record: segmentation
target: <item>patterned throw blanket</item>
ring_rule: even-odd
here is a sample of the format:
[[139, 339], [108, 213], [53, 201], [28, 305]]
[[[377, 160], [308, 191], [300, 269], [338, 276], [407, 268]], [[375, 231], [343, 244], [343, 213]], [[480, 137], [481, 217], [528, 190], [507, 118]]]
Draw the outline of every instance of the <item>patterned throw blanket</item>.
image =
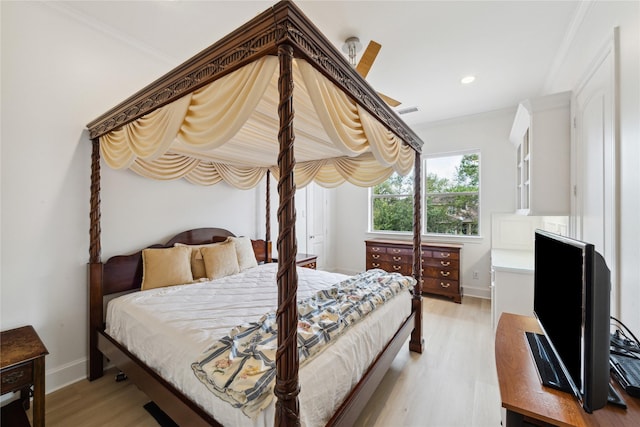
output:
[[[235, 407], [241, 408], [245, 415], [253, 418], [270, 403], [276, 374], [277, 324], [275, 312], [269, 312], [257, 322], [237, 326], [226, 336], [205, 351], [199, 359], [191, 365], [195, 374], [214, 394]], [[319, 292], [307, 299], [298, 303], [299, 316], [297, 337], [300, 366], [308, 361], [355, 323], [403, 290], [411, 287], [416, 283], [413, 278], [376, 269], [364, 272], [345, 280], [330, 288]]]

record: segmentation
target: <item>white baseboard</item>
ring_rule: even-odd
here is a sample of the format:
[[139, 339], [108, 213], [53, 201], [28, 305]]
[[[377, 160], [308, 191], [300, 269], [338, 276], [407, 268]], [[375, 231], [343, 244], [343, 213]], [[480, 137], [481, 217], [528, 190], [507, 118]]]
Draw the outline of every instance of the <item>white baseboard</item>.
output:
[[463, 296], [468, 296], [486, 299], [491, 299], [491, 291], [489, 287], [481, 287], [463, 286]]
[[66, 386], [87, 378], [87, 358], [82, 358], [52, 369], [45, 369], [45, 393], [47, 394], [60, 389]]

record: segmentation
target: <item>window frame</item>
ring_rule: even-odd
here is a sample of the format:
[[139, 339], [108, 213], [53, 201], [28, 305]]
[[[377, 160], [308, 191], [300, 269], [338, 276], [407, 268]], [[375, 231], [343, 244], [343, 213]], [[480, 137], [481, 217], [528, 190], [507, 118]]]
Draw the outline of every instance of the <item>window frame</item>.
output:
[[[451, 152], [424, 154], [422, 155], [421, 180], [421, 224], [420, 231], [422, 236], [439, 241], [453, 240], [457, 241], [462, 240], [473, 240], [482, 238], [482, 157], [480, 148]], [[468, 192], [468, 194], [477, 194], [478, 200], [478, 233], [473, 235], [457, 234], [435, 233], [426, 231], [427, 223], [427, 193], [426, 178], [428, 173], [427, 168], [427, 160], [430, 159], [444, 157], [463, 156], [470, 154], [477, 154], [479, 159], [478, 174], [478, 192]], [[368, 234], [375, 234], [398, 235], [410, 235], [413, 231], [377, 230], [374, 229], [374, 200], [377, 198], [395, 198], [406, 197], [413, 198], [413, 192], [406, 194], [392, 194], [378, 195], [374, 194], [374, 186], [369, 187], [368, 209], [369, 213]], [[439, 193], [442, 194], [458, 194], [456, 193]], [[416, 172], [413, 168], [411, 173]], [[413, 180], [412, 187], [415, 182]]]
[[[441, 153], [435, 153], [423, 155], [422, 164], [422, 192], [421, 196], [422, 206], [422, 213], [421, 218], [422, 226], [421, 233], [425, 236], [440, 238], [463, 239], [472, 239], [482, 237], [481, 228], [481, 205], [482, 207], [481, 192], [482, 182], [481, 177], [482, 166], [481, 149], [470, 149], [461, 151]], [[427, 231], [427, 185], [426, 181], [428, 173], [427, 162], [430, 159], [448, 157], [454, 157], [458, 156], [462, 157], [471, 154], [476, 154], [478, 157], [478, 188], [477, 192], [443, 193], [429, 193], [429, 194], [452, 195], [459, 194], [477, 194], [478, 200], [478, 227], [477, 234], [472, 235], [460, 234], [437, 233]]]

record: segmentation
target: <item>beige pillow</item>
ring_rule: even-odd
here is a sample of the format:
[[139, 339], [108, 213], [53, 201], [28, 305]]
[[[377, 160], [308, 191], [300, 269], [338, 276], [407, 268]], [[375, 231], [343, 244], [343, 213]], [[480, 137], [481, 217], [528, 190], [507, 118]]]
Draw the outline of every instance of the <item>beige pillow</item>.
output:
[[141, 288], [143, 290], [189, 283], [193, 281], [190, 262], [191, 249], [186, 247], [175, 247], [171, 248], [150, 248], [142, 250], [143, 270], [143, 278]]
[[203, 258], [200, 249], [204, 247], [208, 247], [220, 244], [222, 242], [218, 242], [214, 243], [205, 244], [197, 245], [188, 245], [181, 243], [175, 243], [174, 246], [187, 247], [191, 249], [191, 268], [194, 281], [195, 280], [208, 277], [207, 276]]
[[200, 249], [204, 261], [207, 277], [212, 280], [238, 273], [239, 271], [239, 267], [234, 242], [230, 241], [225, 241], [225, 242]]
[[228, 241], [234, 242], [240, 271], [245, 270], [249, 268], [255, 267], [258, 265], [250, 238], [248, 237], [228, 237]]

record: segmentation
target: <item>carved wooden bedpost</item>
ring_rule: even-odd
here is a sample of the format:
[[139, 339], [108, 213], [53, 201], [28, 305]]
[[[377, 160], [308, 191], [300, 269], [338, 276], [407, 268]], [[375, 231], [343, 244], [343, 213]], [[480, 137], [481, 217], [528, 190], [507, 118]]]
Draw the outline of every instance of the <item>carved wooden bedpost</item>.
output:
[[414, 192], [413, 247], [414, 251], [413, 276], [417, 282], [414, 289], [414, 294], [412, 300], [412, 308], [415, 315], [415, 326], [412, 332], [409, 346], [411, 351], [422, 353], [423, 349], [422, 326], [422, 261], [421, 238], [421, 220], [422, 216], [421, 207], [421, 153], [415, 150], [414, 177]]
[[278, 111], [280, 122], [278, 137], [280, 148], [278, 159], [280, 174], [278, 185], [279, 201], [278, 213], [279, 235], [277, 240], [278, 256], [278, 271], [277, 275], [278, 295], [277, 325], [278, 329], [278, 347], [276, 355], [276, 381], [274, 392], [277, 398], [275, 417], [275, 426], [300, 426], [298, 394], [300, 390], [298, 375], [299, 363], [297, 345], [297, 323], [298, 319], [297, 302], [297, 290], [298, 280], [295, 260], [297, 252], [295, 228], [296, 217], [294, 196], [296, 188], [294, 180], [295, 159], [293, 145], [295, 138], [293, 124], [294, 113], [293, 104], [293, 76], [292, 72], [293, 56], [293, 48], [289, 45], [283, 44], [278, 47], [278, 53], [280, 64], [280, 73], [278, 82], [280, 97]]
[[103, 321], [102, 300], [102, 283], [103, 265], [101, 261], [100, 194], [100, 152], [99, 139], [95, 137], [92, 141], [91, 172], [90, 221], [90, 245], [89, 250], [90, 256], [88, 269], [89, 281], [89, 292], [90, 306], [99, 308], [90, 312], [89, 325], [89, 379], [93, 380], [103, 376], [103, 355], [97, 348], [98, 331], [102, 326]]
[[271, 262], [271, 253], [270, 249], [271, 237], [271, 212], [270, 203], [271, 199], [270, 190], [270, 172], [271, 171], [267, 170], [266, 175], [266, 192], [265, 215], [265, 248], [266, 258], [265, 262]]

